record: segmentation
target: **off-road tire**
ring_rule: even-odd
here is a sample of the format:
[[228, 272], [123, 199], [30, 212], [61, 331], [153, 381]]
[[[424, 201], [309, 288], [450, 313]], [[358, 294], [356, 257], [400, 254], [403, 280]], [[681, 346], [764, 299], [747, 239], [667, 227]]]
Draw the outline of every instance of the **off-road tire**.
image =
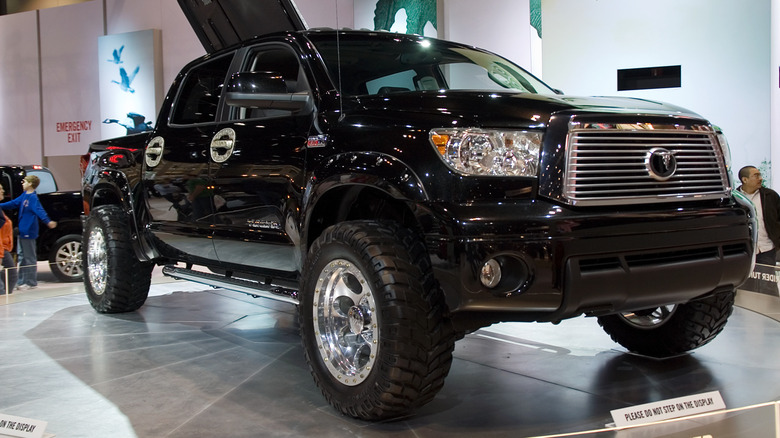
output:
[[[736, 294], [732, 291], [716, 294], [709, 297], [670, 307], [671, 311], [660, 312], [665, 308], [647, 309], [642, 311], [598, 317], [598, 322], [604, 330], [616, 342], [632, 352], [653, 357], [667, 357], [681, 354], [705, 345], [713, 339], [723, 330], [733, 309]], [[660, 317], [656, 319], [650, 318], [654, 311]]]
[[131, 246], [130, 226], [127, 214], [118, 206], [107, 205], [95, 208], [91, 211], [83, 231], [82, 262], [84, 269], [84, 281], [87, 297], [93, 308], [100, 313], [117, 313], [134, 311], [141, 307], [148, 296], [154, 264], [138, 260]]
[[339, 223], [326, 229], [310, 248], [302, 284], [302, 297], [299, 309], [303, 347], [313, 378], [328, 402], [343, 414], [366, 420], [376, 420], [402, 416], [431, 401], [442, 387], [451, 365], [455, 336], [448, 318], [442, 292], [433, 277], [430, 261], [421, 239], [396, 223], [365, 221]]
[[50, 268], [53, 274], [62, 282], [78, 282], [83, 281], [83, 275], [82, 236], [77, 234], [69, 234], [59, 238], [52, 247], [49, 253], [48, 259]]

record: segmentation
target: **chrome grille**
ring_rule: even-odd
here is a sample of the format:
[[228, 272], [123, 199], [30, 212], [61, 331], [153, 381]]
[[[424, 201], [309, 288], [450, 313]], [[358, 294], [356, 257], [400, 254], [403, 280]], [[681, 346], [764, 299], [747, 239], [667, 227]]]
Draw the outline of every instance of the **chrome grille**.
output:
[[571, 123], [568, 139], [567, 150], [568, 155], [564, 183], [564, 196], [571, 204], [588, 205], [611, 205], [664, 202], [721, 197], [729, 191], [729, 184], [721, 150], [717, 142], [716, 134], [710, 126], [702, 125], [691, 126], [638, 124]]

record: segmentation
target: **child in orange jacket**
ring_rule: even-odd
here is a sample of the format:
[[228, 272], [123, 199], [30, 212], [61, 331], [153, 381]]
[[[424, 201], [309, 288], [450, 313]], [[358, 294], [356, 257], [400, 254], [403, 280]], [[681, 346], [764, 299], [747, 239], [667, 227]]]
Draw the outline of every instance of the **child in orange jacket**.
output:
[[[0, 271], [0, 294], [10, 294], [16, 286], [18, 275], [15, 262], [12, 254], [13, 248], [13, 225], [10, 218], [2, 211], [2, 218], [4, 222], [0, 228], [0, 257], [2, 268]], [[0, 200], [4, 199], [5, 193], [3, 187], [0, 185]]]

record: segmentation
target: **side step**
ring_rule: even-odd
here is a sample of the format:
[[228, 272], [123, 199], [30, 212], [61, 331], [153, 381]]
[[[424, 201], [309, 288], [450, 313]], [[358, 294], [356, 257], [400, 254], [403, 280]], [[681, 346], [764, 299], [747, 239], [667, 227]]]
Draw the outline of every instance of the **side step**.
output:
[[172, 278], [186, 280], [207, 285], [217, 288], [222, 288], [247, 294], [256, 298], [261, 297], [297, 305], [299, 304], [298, 295], [298, 291], [293, 289], [271, 284], [265, 284], [254, 281], [236, 278], [227, 277], [222, 275], [202, 272], [170, 265], [165, 265], [162, 270], [163, 274]]

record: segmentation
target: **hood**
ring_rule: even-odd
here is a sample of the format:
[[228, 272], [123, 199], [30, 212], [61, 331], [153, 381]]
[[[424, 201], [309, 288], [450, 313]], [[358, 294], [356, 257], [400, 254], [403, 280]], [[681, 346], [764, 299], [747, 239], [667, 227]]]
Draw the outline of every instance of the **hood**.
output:
[[256, 36], [278, 32], [305, 30], [307, 26], [292, 0], [177, 0], [180, 6], [207, 53], [211, 53], [244, 41]]
[[547, 122], [554, 114], [563, 112], [577, 114], [597, 113], [615, 115], [633, 115], [640, 114], [701, 119], [698, 114], [675, 105], [642, 99], [618, 97], [578, 97], [561, 95], [517, 94], [468, 91], [447, 91], [445, 92], [413, 92], [360, 97], [360, 106], [369, 111], [391, 111], [396, 110], [405, 112], [414, 111], [447, 116], [454, 116], [464, 122], [468, 119], [473, 123], [484, 126], [490, 125], [499, 126], [506, 124], [511, 125], [521, 122], [527, 122], [529, 126]]
[[687, 109], [674, 105], [668, 103], [637, 98], [623, 97], [585, 97], [567, 96], [552, 96], [552, 98], [566, 104], [570, 105], [572, 109], [585, 110], [590, 110], [602, 112], [617, 112], [622, 113], [633, 112], [650, 114], [683, 116], [700, 118], [701, 116]]

